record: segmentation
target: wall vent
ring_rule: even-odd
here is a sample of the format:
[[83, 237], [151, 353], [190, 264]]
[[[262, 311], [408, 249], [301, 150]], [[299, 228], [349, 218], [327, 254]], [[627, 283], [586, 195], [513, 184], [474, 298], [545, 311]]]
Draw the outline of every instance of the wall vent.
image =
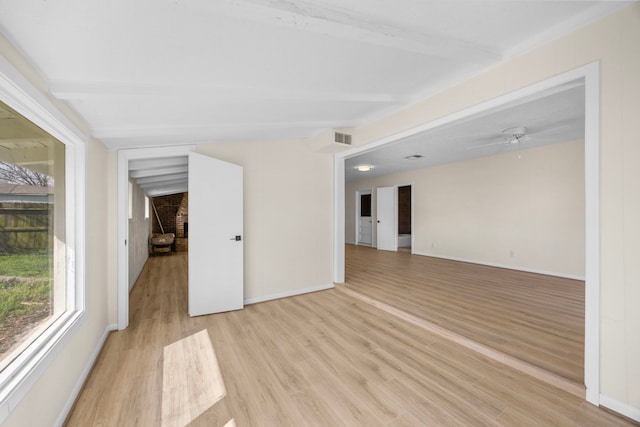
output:
[[335, 142], [341, 144], [347, 145], [351, 145], [352, 141], [352, 135], [344, 133], [339, 132], [335, 132], [334, 139]]

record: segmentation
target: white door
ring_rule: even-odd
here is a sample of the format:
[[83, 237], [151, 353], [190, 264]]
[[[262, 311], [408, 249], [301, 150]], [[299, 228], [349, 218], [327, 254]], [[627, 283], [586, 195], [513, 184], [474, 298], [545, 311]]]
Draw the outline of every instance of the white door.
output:
[[397, 245], [396, 192], [396, 187], [381, 187], [377, 189], [377, 250], [397, 251]]
[[367, 245], [372, 245], [372, 221], [371, 217], [359, 217], [358, 244]]
[[239, 309], [243, 308], [244, 295], [243, 284], [243, 167], [194, 153], [189, 153], [189, 253], [188, 257], [189, 265], [188, 303], [190, 316], [196, 316]]

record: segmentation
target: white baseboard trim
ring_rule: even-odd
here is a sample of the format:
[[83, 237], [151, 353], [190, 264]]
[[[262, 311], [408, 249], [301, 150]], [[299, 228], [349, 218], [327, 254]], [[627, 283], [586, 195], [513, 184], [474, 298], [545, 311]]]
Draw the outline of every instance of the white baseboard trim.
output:
[[144, 262], [140, 267], [136, 275], [135, 273], [135, 278], [132, 283], [131, 281], [129, 284], [129, 294], [130, 294], [140, 278], [140, 277], [144, 272], [147, 267], [147, 265], [149, 258], [149, 257], [148, 253]]
[[619, 401], [606, 395], [600, 394], [600, 405], [605, 407], [619, 414], [629, 418], [635, 421], [640, 422], [640, 407], [635, 407], [625, 403]]
[[244, 300], [244, 304], [248, 305], [268, 301], [283, 298], [315, 292], [334, 288], [334, 284], [332, 283], [330, 284], [322, 285], [289, 291], [273, 294], [257, 297], [248, 298]]
[[488, 266], [507, 269], [519, 271], [532, 273], [552, 276], [574, 280], [585, 281], [585, 277], [576, 275], [553, 272], [535, 269], [529, 269], [521, 267], [487, 262], [454, 257], [445, 256], [428, 253], [416, 252], [412, 252], [412, 254], [456, 261]]
[[86, 364], [80, 376], [59, 415], [55, 422], [54, 426], [62, 426], [66, 420], [71, 410], [99, 355], [103, 347], [110, 332], [117, 330], [117, 324], [111, 324], [106, 327], [104, 332]]

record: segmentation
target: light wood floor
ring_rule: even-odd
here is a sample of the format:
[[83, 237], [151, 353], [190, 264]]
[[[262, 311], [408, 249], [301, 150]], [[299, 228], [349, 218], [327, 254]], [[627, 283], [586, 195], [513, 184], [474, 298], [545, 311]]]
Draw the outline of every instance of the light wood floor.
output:
[[[130, 297], [130, 328], [111, 334], [68, 420], [67, 426], [163, 426], [176, 425], [205, 426], [479, 426], [537, 426], [624, 426], [628, 422], [571, 395], [519, 373], [366, 304], [338, 290], [330, 290], [247, 306], [244, 310], [194, 318], [187, 316], [187, 282], [186, 253], [151, 258]], [[190, 406], [190, 391], [176, 392], [176, 386], [199, 378], [198, 387], [213, 387], [207, 397]], [[182, 406], [188, 420], [178, 414]], [[181, 382], [180, 376], [190, 376]]]
[[520, 359], [577, 383], [583, 384], [584, 364], [584, 282], [580, 281], [416, 255], [381, 251], [363, 246], [346, 245], [346, 284], [348, 288], [382, 301], [485, 345]]

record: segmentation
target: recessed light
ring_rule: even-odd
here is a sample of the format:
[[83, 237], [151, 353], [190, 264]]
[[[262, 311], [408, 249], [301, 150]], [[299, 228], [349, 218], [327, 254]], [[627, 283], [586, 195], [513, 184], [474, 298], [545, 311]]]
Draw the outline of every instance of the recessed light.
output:
[[366, 172], [370, 171], [373, 167], [372, 165], [366, 164], [362, 164], [355, 167], [358, 171], [362, 172]]
[[424, 156], [417, 154], [413, 154], [415, 155], [412, 155], [405, 157], [405, 159], [412, 160], [418, 159], [423, 157]]

